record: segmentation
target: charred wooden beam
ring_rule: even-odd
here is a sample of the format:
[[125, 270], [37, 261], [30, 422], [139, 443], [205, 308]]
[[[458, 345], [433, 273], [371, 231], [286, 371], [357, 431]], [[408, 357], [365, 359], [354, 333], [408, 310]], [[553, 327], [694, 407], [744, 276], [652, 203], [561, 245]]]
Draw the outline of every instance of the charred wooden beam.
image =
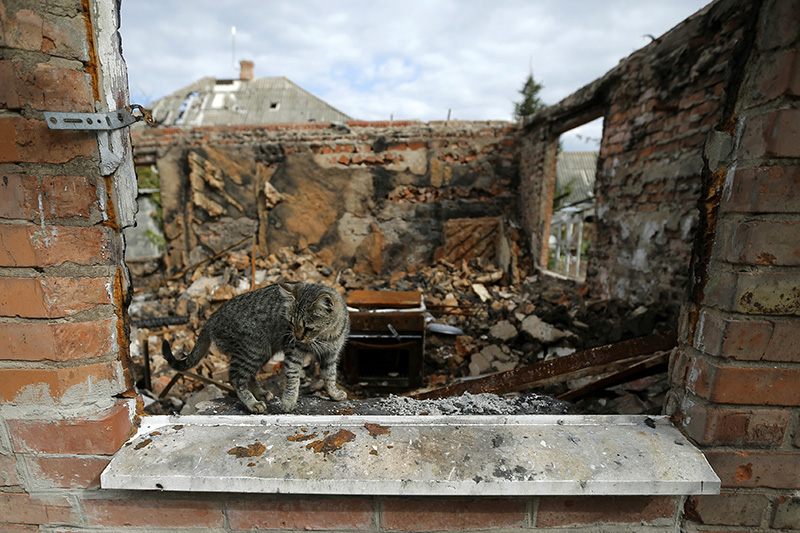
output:
[[413, 395], [414, 399], [436, 399], [461, 395], [466, 391], [473, 394], [486, 393], [500, 393], [558, 375], [573, 372], [582, 369], [636, 356], [670, 350], [677, 345], [677, 331], [673, 331], [646, 336], [576, 352], [569, 355], [472, 380]]

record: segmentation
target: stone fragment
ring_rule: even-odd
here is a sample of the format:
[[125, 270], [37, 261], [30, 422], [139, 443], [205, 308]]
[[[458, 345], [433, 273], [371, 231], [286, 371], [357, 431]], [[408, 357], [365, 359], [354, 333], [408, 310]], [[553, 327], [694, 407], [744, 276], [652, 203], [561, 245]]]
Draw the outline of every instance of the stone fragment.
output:
[[524, 319], [521, 326], [523, 331], [535, 339], [545, 344], [549, 344], [569, 336], [569, 334], [556, 328], [553, 326], [543, 321], [536, 315], [530, 315]]
[[476, 284], [472, 284], [472, 288], [476, 295], [480, 298], [482, 302], [485, 302], [492, 298], [490, 294], [484, 285], [479, 283], [474, 283]]
[[489, 332], [492, 337], [500, 340], [506, 342], [516, 337], [518, 334], [516, 327], [507, 320], [502, 320], [491, 327]]
[[472, 355], [471, 361], [469, 365], [470, 376], [477, 376], [488, 372], [491, 368], [491, 361], [483, 351]]

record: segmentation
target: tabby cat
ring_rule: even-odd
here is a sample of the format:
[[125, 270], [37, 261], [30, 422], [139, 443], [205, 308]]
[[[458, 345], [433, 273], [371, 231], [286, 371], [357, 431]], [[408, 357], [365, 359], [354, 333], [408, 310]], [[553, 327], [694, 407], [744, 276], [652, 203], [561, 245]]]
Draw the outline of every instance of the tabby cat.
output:
[[162, 353], [173, 369], [186, 370], [196, 365], [207, 354], [212, 341], [220, 351], [230, 357], [229, 380], [238, 397], [251, 413], [263, 413], [266, 409], [266, 402], [273, 397], [256, 382], [255, 375], [272, 356], [280, 352], [284, 353], [284, 370], [286, 379], [281, 400], [282, 409], [287, 412], [293, 410], [298, 399], [300, 379], [304, 360], [309, 353], [316, 355], [320, 362], [321, 377], [329, 397], [337, 401], [345, 399], [347, 394], [338, 388], [336, 383], [338, 358], [349, 334], [349, 316], [343, 298], [331, 288], [317, 284], [286, 282], [269, 286], [239, 295], [226, 302], [212, 314], [200, 333], [194, 348], [186, 358], [179, 360], [174, 357], [166, 340], [162, 344]]

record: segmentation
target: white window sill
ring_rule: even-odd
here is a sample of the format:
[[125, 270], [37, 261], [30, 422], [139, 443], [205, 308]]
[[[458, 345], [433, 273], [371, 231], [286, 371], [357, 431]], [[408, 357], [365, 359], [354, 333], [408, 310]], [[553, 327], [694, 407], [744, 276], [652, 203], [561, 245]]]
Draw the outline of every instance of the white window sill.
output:
[[[146, 416], [137, 435], [123, 446], [100, 477], [103, 489], [229, 492], [376, 495], [468, 495], [472, 496], [555, 495], [666, 495], [719, 494], [720, 481], [704, 457], [665, 417], [574, 415], [474, 416], [226, 416]], [[325, 441], [332, 446], [325, 452]]]

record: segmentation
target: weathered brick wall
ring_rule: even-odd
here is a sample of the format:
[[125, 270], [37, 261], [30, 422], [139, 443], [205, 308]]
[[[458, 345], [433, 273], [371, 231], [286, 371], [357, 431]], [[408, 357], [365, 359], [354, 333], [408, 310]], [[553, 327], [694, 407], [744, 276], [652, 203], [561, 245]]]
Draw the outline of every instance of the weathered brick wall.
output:
[[[95, 48], [93, 18], [109, 20], [117, 16], [112, 2], [82, 2], [78, 0], [0, 2], [0, 192], [0, 527], [3, 531], [32, 530], [39, 524], [81, 524], [79, 494], [96, 492], [100, 472], [132, 431], [136, 404], [132, 390], [125, 323], [128, 285], [119, 228], [134, 215], [120, 199], [132, 165], [104, 165], [95, 133], [49, 130], [42, 111], [106, 111], [117, 101], [127, 101], [127, 81], [107, 72], [102, 83], [98, 71], [99, 58], [107, 65], [121, 60], [109, 35], [104, 45]], [[108, 136], [123, 146], [121, 156], [131, 159], [125, 130]]]
[[546, 266], [549, 220], [554, 184], [554, 163], [543, 156], [552, 146], [543, 151], [542, 140], [553, 143], [561, 133], [602, 115], [604, 124], [596, 181], [596, 231], [590, 250], [587, 280], [594, 294], [646, 305], [656, 304], [668, 308], [675, 318], [688, 289], [688, 270], [697, 215], [696, 203], [700, 190], [703, 161], [700, 149], [710, 129], [720, 122], [731, 89], [731, 74], [736, 72], [748, 47], [749, 21], [756, 6], [734, 1], [720, 1], [685, 21], [654, 42], [629, 56], [604, 76], [554, 106], [548, 108], [526, 121], [522, 147], [522, 190], [527, 205], [535, 209], [524, 218], [539, 263]]
[[690, 498], [685, 505], [684, 524], [693, 530], [719, 526], [731, 526], [752, 531], [795, 530], [800, 528], [800, 398], [800, 141], [800, 60], [797, 22], [800, 18], [800, 1], [765, 1], [749, 36], [755, 41], [740, 71], [732, 73], [733, 105], [729, 106], [707, 142], [700, 209], [702, 231], [698, 236], [695, 251], [693, 296], [682, 318], [681, 345], [672, 358], [672, 394], [667, 408], [685, 432], [705, 449], [706, 455], [722, 481], [722, 495]]
[[442, 226], [448, 219], [497, 216], [518, 220], [515, 194], [518, 184], [516, 128], [505, 122], [392, 123], [351, 121], [348, 125], [312, 124], [181, 129], [172, 128], [140, 130], [134, 136], [135, 158], [139, 164], [156, 164], [161, 179], [168, 266], [172, 271], [202, 259], [250, 235], [257, 234], [262, 254], [287, 246], [312, 249], [337, 268], [353, 266], [384, 275], [433, 262], [433, 251], [442, 244]]

